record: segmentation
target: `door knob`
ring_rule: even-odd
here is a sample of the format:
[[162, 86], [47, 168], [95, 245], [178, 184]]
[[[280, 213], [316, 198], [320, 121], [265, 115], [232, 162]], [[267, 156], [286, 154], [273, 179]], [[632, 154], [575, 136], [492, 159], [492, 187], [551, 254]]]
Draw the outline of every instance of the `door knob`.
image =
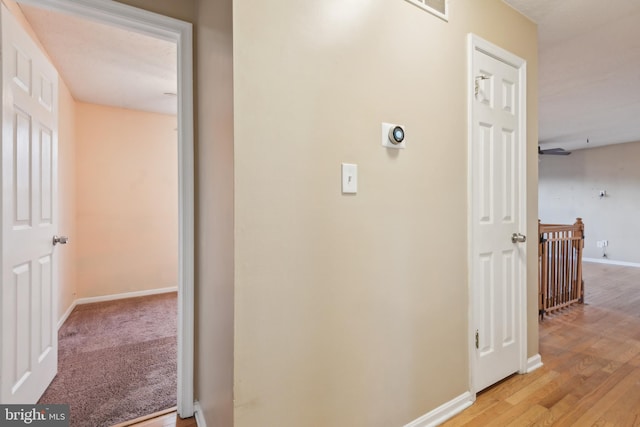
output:
[[526, 236], [522, 234], [518, 233], [513, 233], [511, 237], [512, 243], [516, 243], [520, 242], [521, 243], [526, 242]]
[[53, 244], [54, 246], [59, 243], [60, 244], [67, 244], [68, 242], [68, 237], [66, 236], [53, 236]]

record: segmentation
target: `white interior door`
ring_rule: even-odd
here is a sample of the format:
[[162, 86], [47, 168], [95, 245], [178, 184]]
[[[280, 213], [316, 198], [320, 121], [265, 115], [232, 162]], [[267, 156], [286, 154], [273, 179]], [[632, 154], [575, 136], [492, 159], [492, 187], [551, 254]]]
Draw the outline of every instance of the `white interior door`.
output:
[[56, 284], [57, 274], [55, 251], [52, 240], [57, 230], [57, 111], [58, 81], [57, 72], [3, 4], [1, 9], [2, 29], [2, 247], [1, 332], [2, 336], [0, 402], [4, 404], [15, 403], [29, 404], [37, 401], [57, 372]]
[[526, 228], [525, 191], [525, 146], [524, 61], [476, 38], [471, 39], [471, 70], [470, 105], [471, 111], [470, 170], [471, 202], [470, 219], [471, 329], [473, 336], [472, 376], [475, 392], [484, 389], [522, 368], [525, 334], [524, 329], [525, 317], [526, 256], [524, 243], [511, 240], [514, 235], [521, 241]]

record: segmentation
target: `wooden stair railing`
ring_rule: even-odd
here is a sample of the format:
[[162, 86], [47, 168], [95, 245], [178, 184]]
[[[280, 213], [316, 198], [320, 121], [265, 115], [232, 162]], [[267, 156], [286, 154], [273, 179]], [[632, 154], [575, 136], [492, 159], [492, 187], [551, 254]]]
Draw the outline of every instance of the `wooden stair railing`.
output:
[[576, 222], [572, 225], [541, 224], [539, 220], [539, 315], [542, 320], [544, 315], [576, 303], [584, 303], [584, 285], [582, 277], [582, 256], [584, 245], [584, 225], [581, 218], [577, 218]]

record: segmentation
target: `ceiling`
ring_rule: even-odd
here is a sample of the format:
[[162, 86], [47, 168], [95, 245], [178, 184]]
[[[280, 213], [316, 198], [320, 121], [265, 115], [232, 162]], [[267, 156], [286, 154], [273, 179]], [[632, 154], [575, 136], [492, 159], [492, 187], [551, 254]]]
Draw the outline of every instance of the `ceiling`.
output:
[[21, 4], [20, 7], [74, 97], [78, 101], [130, 109], [176, 115], [177, 110], [177, 44], [65, 14]]
[[539, 58], [539, 134], [540, 146], [544, 149], [560, 147], [571, 150], [640, 140], [640, 24], [640, 0], [503, 0], [538, 24]]

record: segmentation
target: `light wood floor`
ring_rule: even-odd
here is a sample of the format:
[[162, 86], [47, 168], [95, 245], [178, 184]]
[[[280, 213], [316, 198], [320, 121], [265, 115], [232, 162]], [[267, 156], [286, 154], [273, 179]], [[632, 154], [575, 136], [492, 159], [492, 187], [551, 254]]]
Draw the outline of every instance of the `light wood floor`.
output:
[[[613, 427], [640, 426], [640, 268], [611, 266], [585, 263], [584, 268], [586, 305], [579, 305], [548, 317], [540, 324], [540, 352], [545, 366], [530, 374], [513, 376], [479, 394], [473, 406], [442, 425], [447, 426], [594, 426]], [[181, 420], [173, 413], [134, 424], [139, 427], [193, 427], [198, 426], [193, 418]]]
[[470, 408], [443, 425], [452, 426], [640, 426], [640, 268], [612, 266], [585, 263], [584, 268], [586, 305], [579, 305], [546, 318], [540, 324], [540, 351], [544, 366], [531, 374], [513, 376], [478, 395], [477, 400]]
[[111, 427], [198, 427], [194, 417], [183, 419], [177, 416], [176, 408], [174, 408], [134, 420], [113, 426]]
[[197, 425], [195, 418], [191, 417], [192, 418], [183, 419], [179, 418], [175, 412], [170, 414], [148, 420], [141, 423], [135, 424], [135, 426], [142, 427], [142, 426], [147, 427], [196, 427]]

